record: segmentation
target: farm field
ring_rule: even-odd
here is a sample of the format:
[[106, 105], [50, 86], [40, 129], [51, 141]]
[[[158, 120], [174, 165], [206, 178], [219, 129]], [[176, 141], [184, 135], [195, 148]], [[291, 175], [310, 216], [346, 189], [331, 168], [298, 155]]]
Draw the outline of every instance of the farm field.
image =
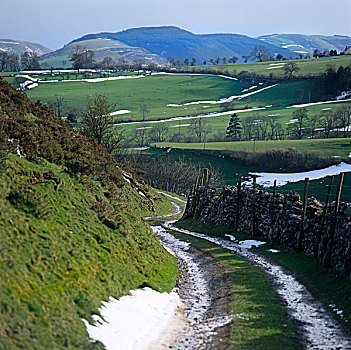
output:
[[[314, 88], [314, 81], [299, 81], [283, 82], [277, 85], [266, 86], [258, 85], [246, 86], [242, 91], [242, 82], [217, 76], [205, 75], [152, 75], [118, 80], [94, 82], [79, 81], [44, 83], [39, 83], [39, 86], [26, 92], [32, 101], [40, 100], [44, 103], [51, 101], [58, 95], [63, 97], [68, 105], [77, 108], [86, 107], [87, 97], [98, 92], [105, 93], [116, 106], [116, 110], [126, 110], [131, 112], [119, 116], [119, 121], [138, 120], [143, 120], [140, 111], [140, 106], [145, 105], [150, 112], [145, 115], [145, 120], [153, 120], [166, 119], [174, 117], [215, 112], [219, 112], [221, 108], [219, 100], [234, 96], [234, 109], [240, 110], [255, 107], [265, 108], [263, 107], [273, 108], [273, 106], [285, 106], [297, 103], [296, 91], [301, 91], [301, 102], [318, 101], [319, 97]], [[11, 78], [6, 78], [11, 82]]]
[[[230, 112], [220, 113], [207, 116], [204, 118], [210, 127], [212, 132], [209, 136], [209, 139], [218, 132], [225, 132], [228, 126], [231, 115], [236, 112], [241, 120], [245, 119], [247, 117], [254, 115], [259, 119], [265, 116], [272, 116], [276, 117], [278, 122], [284, 127], [288, 126], [288, 124], [293, 118], [292, 114], [298, 108], [276, 107], [270, 107], [256, 110], [246, 109], [248, 110], [234, 110]], [[168, 127], [168, 133], [169, 135], [188, 132], [190, 124], [193, 119], [189, 118], [178, 118], [177, 120], [173, 120], [160, 122], [149, 122], [144, 123], [140, 122], [132, 124], [121, 124], [127, 134], [138, 128], [146, 127], [150, 129], [162, 124]], [[306, 107], [308, 112], [308, 117], [325, 112], [325, 110], [333, 110], [343, 105], [351, 105], [350, 101], [343, 102], [339, 102], [311, 105]], [[193, 144], [188, 144], [189, 146], [183, 148], [191, 148]]]
[[[206, 142], [206, 150], [219, 150], [242, 151], [250, 152], [253, 151], [261, 152], [274, 149], [286, 149], [290, 147], [296, 148], [297, 150], [304, 151], [308, 150], [311, 151], [319, 151], [331, 153], [335, 156], [339, 156], [343, 158], [348, 158], [351, 153], [351, 139], [339, 138], [335, 139], [316, 139], [312, 140], [308, 139], [296, 140], [285, 140], [251, 141], [225, 142]], [[201, 150], [205, 147], [203, 143], [173, 143], [166, 142], [162, 143], [157, 143], [157, 147], [170, 147], [182, 149], [197, 149]]]
[[324, 72], [329, 66], [337, 69], [341, 66], [348, 66], [351, 61], [351, 55], [343, 55], [344, 56], [314, 58], [299, 60], [291, 60], [267, 62], [244, 63], [221, 65], [211, 65], [191, 67], [182, 67], [181, 71], [187, 72], [192, 70], [199, 71], [211, 69], [218, 71], [224, 71], [240, 73], [241, 71], [245, 71], [262, 75], [269, 77], [280, 78], [284, 77], [283, 71], [281, 67], [285, 64], [291, 62], [296, 62], [300, 70], [293, 75], [298, 76], [305, 76], [307, 75], [316, 76]]

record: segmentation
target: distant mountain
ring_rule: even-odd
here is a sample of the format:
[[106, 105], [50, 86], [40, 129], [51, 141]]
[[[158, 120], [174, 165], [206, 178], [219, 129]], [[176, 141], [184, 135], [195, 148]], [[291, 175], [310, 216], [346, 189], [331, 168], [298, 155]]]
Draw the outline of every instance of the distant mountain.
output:
[[[71, 43], [78, 43], [82, 41], [101, 38], [117, 40], [127, 45], [146, 49], [152, 53], [165, 58], [171, 56], [178, 60], [190, 59], [194, 57], [199, 64], [205, 60], [227, 57], [237, 56], [240, 60], [242, 55], [249, 55], [255, 46], [264, 44], [259, 39], [251, 38], [243, 35], [231, 34], [220, 34], [198, 35], [176, 27], [168, 26], [162, 27], [150, 27], [134, 28], [115, 33], [107, 33], [89, 34], [75, 40]], [[285, 57], [296, 57], [297, 55], [286, 49], [267, 43], [265, 45], [272, 55], [280, 53]]]
[[100, 61], [105, 57], [110, 56], [116, 63], [119, 59], [123, 58], [131, 62], [134, 60], [142, 60], [146, 62], [153, 62], [161, 64], [166, 62], [166, 60], [141, 47], [133, 47], [125, 44], [117, 40], [98, 36], [95, 38], [88, 38], [84, 40], [74, 41], [66, 45], [60, 49], [42, 56], [40, 59], [41, 62], [46, 62], [55, 67], [61, 67], [71, 63], [69, 60], [70, 53], [76, 45], [95, 51], [95, 60]]
[[34, 52], [39, 56], [40, 56], [47, 53], [52, 52], [52, 50], [40, 44], [24, 41], [8, 39], [0, 39], [0, 52], [13, 53], [21, 54], [25, 52], [25, 51]]
[[301, 54], [312, 54], [314, 49], [343, 51], [346, 45], [351, 46], [351, 38], [344, 36], [328, 36], [289, 34], [277, 34], [262, 36], [258, 38], [252, 38], [244, 35], [232, 34], [195, 34], [174, 26], [163, 26], [159, 27], [148, 27], [134, 28], [115, 33], [107, 32], [86, 35], [74, 40], [59, 50], [42, 56], [41, 59], [55, 66], [63, 66], [63, 62], [68, 62], [70, 52], [75, 45], [79, 45], [95, 51], [96, 60], [100, 61], [107, 56], [112, 57], [116, 63], [119, 58], [124, 58], [131, 62], [135, 59], [140, 59], [146, 62], [166, 63], [168, 57], [172, 56], [175, 60], [196, 59], [197, 64], [201, 64], [205, 61], [219, 57], [228, 59], [234, 56], [239, 58], [238, 62], [242, 61], [242, 56], [250, 55], [255, 46], [261, 45], [266, 47], [273, 57], [279, 54], [286, 58], [296, 58]]
[[344, 51], [346, 46], [351, 46], [351, 37], [338, 35], [332, 36], [313, 35], [291, 34], [274, 34], [270, 35], [261, 36], [258, 38], [266, 44], [274, 45], [278, 47], [287, 49], [294, 53], [300, 53], [305, 54], [307, 53], [312, 54], [315, 49], [318, 49], [319, 51], [330, 50], [336, 50], [339, 52]]

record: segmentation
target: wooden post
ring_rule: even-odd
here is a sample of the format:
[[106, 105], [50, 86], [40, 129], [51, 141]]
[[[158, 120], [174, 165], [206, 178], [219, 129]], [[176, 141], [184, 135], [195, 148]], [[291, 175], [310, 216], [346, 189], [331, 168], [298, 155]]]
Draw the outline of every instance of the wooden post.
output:
[[252, 175], [253, 179], [253, 191], [252, 208], [252, 236], [256, 235], [255, 234], [255, 216], [256, 198], [256, 175]]
[[273, 197], [271, 203], [270, 209], [271, 225], [271, 233], [269, 237], [270, 239], [270, 243], [274, 242], [273, 241], [273, 235], [275, 228], [276, 225], [275, 224], [277, 220], [276, 209], [275, 205], [276, 203], [276, 193], [277, 181], [275, 178], [273, 188]]
[[316, 244], [315, 242], [314, 253], [314, 258], [318, 258], [318, 249], [321, 239], [321, 235], [325, 224], [327, 212], [331, 194], [331, 192], [334, 180], [334, 176], [331, 176], [330, 182], [328, 186], [328, 190], [326, 199], [325, 201], [325, 205], [323, 209], [323, 213], [321, 226], [317, 233]]
[[237, 230], [239, 225], [239, 203], [240, 199], [239, 198], [241, 190], [241, 187], [242, 175], [239, 175], [239, 177], [237, 189], [237, 193], [236, 208], [236, 215], [235, 230]]
[[303, 205], [302, 214], [301, 227], [300, 234], [298, 238], [298, 250], [301, 250], [302, 248], [302, 244], [304, 236], [304, 229], [306, 212], [307, 204], [308, 188], [309, 182], [309, 178], [305, 178], [304, 192]]
[[275, 178], [274, 182], [273, 191], [273, 195], [275, 198], [276, 194], [276, 191], [277, 181]]
[[207, 187], [208, 184], [209, 172], [207, 168], [205, 168], [203, 172], [203, 179], [204, 177], [203, 186], [206, 187]]
[[327, 266], [331, 266], [331, 262], [333, 254], [334, 249], [336, 232], [337, 232], [338, 215], [340, 203], [341, 194], [342, 190], [344, 175], [344, 173], [340, 173], [339, 180], [336, 197], [335, 211], [331, 232], [329, 238], [329, 244], [330, 248], [326, 261]]
[[342, 189], [344, 176], [344, 173], [340, 173], [339, 182], [337, 190], [336, 200], [335, 213], [337, 214], [339, 210], [340, 201]]

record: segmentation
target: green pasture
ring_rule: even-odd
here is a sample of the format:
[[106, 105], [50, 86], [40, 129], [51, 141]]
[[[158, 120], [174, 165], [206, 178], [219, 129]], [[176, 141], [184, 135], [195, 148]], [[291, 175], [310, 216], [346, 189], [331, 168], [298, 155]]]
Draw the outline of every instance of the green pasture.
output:
[[[232, 96], [249, 95], [240, 99], [234, 99], [234, 109], [245, 109], [253, 107], [276, 106], [284, 106], [298, 103], [297, 92], [301, 98], [301, 102], [317, 101], [318, 97], [312, 80], [284, 82], [262, 91], [267, 86], [261, 85], [243, 92], [241, 82], [216, 76], [170, 75], [155, 75], [132, 79], [98, 82], [69, 82], [39, 83], [39, 86], [27, 92], [29, 98], [34, 101], [40, 100], [44, 103], [52, 101], [56, 95], [63, 96], [68, 105], [77, 108], [86, 106], [87, 97], [99, 92], [105, 93], [116, 106], [116, 110], [128, 110], [132, 112], [118, 117], [120, 121], [141, 120], [140, 106], [145, 105], [150, 112], [146, 114], [145, 120], [151, 120], [166, 119], [178, 116], [187, 116], [221, 111], [221, 105], [208, 103]], [[200, 102], [202, 103], [186, 104], [192, 102]]]
[[200, 72], [204, 70], [212, 69], [216, 71], [224, 72], [224, 71], [240, 73], [241, 71], [245, 71], [274, 78], [284, 78], [283, 68], [272, 68], [275, 67], [280, 67], [287, 63], [292, 62], [297, 63], [300, 70], [293, 75], [298, 76], [317, 76], [324, 72], [327, 68], [332, 67], [337, 69], [341, 66], [349, 66], [351, 59], [351, 55], [344, 55], [342, 56], [314, 58], [310, 59], [296, 60], [274, 61], [266, 62], [244, 63], [221, 65], [212, 65], [189, 67], [182, 67], [181, 70], [185, 72], [194, 70]]
[[198, 107], [197, 105], [177, 108], [171, 107], [167, 107], [168, 104], [183, 104], [189, 102], [202, 100], [207, 101], [219, 100], [219, 99], [241, 94], [241, 84], [236, 81], [214, 76], [190, 76], [182, 75], [178, 76], [156, 75], [132, 79], [98, 82], [94, 83], [86, 82], [72, 82], [40, 83], [38, 87], [27, 92], [29, 98], [34, 101], [40, 99], [44, 104], [54, 99], [55, 94], [63, 96], [69, 105], [73, 107], [85, 107], [88, 97], [98, 92], [106, 94], [113, 103], [116, 103], [116, 110], [121, 110], [126, 109], [131, 111], [124, 119], [141, 119], [142, 117], [139, 111], [141, 105], [145, 105], [151, 113], [146, 114], [146, 119], [162, 119], [182, 115], [193, 114]]
[[[292, 113], [298, 108], [271, 107], [261, 110], [256, 110], [252, 111], [248, 110], [243, 110], [237, 113], [241, 120], [245, 119], [247, 117], [254, 115], [259, 119], [265, 116], [274, 116], [278, 122], [282, 124], [283, 128], [287, 127], [289, 122], [293, 119]], [[122, 127], [125, 131], [127, 135], [133, 132], [137, 128], [143, 127], [154, 128], [160, 125], [164, 125], [168, 127], [168, 135], [177, 134], [185, 134], [189, 132], [189, 125], [195, 119], [183, 119], [181, 120], [153, 123], [122, 124]], [[211, 129], [211, 134], [209, 134], [208, 139], [211, 139], [216, 133], [220, 132], [225, 133], [226, 129], [228, 126], [231, 114], [235, 112], [235, 109], [233, 112], [226, 115], [214, 116], [205, 117], [204, 119]], [[326, 109], [334, 110], [345, 104], [349, 105], [351, 102], [339, 102], [335, 103], [329, 103], [310, 106], [306, 107], [308, 112], [308, 116], [311, 117], [315, 115], [324, 113]], [[194, 144], [189, 144], [186, 146], [179, 146], [183, 148], [192, 148]], [[281, 143], [286, 141], [277, 141]], [[272, 142], [270, 141], [262, 141], [265, 142]], [[238, 142], [234, 143], [238, 145]]]
[[[351, 139], [337, 138], [332, 139], [313, 139], [291, 140], [278, 140], [256, 141], [220, 142], [207, 142], [205, 146], [207, 150], [218, 150], [241, 151], [252, 152], [250, 151], [262, 152], [274, 149], [286, 149], [292, 147], [302, 151], [310, 150], [311, 151], [321, 151], [331, 153], [336, 156], [347, 158], [351, 151]], [[202, 150], [204, 147], [204, 143], [174, 143], [165, 142], [161, 143], [157, 143], [157, 147], [170, 147], [184, 149], [198, 149]]]

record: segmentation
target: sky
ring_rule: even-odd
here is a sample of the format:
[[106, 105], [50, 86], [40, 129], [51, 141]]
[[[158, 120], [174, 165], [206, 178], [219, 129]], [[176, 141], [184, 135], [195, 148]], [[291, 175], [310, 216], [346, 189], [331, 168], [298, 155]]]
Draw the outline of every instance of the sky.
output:
[[0, 0], [0, 38], [15, 39], [36, 42], [44, 45], [52, 49], [57, 49], [72, 40], [88, 33], [107, 32], [116, 32], [134, 27], [172, 25], [185, 29], [197, 34], [214, 33], [236, 33], [255, 37], [260, 35], [278, 33], [290, 33], [331, 35], [338, 34], [351, 36], [351, 0], [250, 0], [108, 0]]

